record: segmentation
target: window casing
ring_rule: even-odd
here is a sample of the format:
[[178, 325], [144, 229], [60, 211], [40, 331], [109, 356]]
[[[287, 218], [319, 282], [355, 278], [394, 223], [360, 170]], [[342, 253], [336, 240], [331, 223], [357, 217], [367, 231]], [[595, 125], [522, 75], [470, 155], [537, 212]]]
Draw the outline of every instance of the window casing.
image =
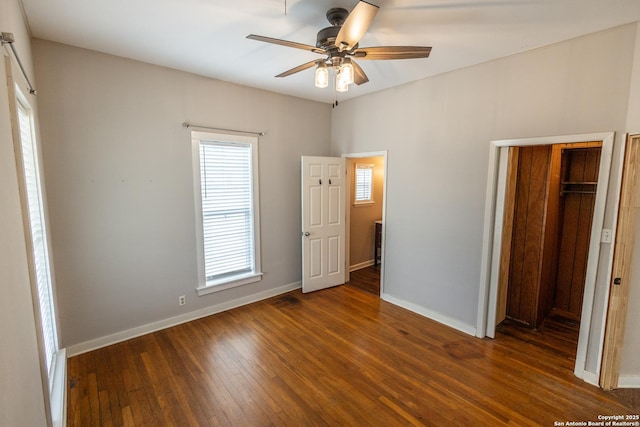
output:
[[30, 263], [32, 263], [34, 287], [37, 295], [39, 317], [42, 334], [42, 344], [50, 392], [53, 385], [55, 361], [59, 348], [57, 333], [54, 298], [52, 283], [44, 208], [38, 153], [35, 136], [32, 110], [24, 97], [16, 87], [17, 101], [16, 105], [20, 139], [20, 143], [25, 195], [27, 204], [29, 237], [31, 245]]
[[355, 178], [354, 201], [355, 205], [369, 204], [374, 203], [373, 196], [373, 178], [374, 164], [355, 163]]
[[258, 181], [258, 160], [257, 137], [231, 135], [193, 131], [192, 138], [198, 256], [198, 294], [202, 295], [261, 280], [260, 259]]

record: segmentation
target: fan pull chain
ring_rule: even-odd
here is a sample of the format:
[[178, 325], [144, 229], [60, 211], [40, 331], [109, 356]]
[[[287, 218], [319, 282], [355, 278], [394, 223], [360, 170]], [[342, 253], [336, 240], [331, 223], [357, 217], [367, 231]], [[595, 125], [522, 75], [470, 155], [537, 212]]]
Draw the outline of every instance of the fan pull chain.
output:
[[284, 3], [284, 14], [286, 17], [287, 13], [287, 1], [285, 0]]

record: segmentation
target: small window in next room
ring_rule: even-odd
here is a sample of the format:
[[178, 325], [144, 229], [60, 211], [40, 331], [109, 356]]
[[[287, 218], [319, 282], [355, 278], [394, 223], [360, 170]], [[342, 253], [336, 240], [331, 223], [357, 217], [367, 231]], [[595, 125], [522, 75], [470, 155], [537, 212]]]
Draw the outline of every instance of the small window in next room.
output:
[[260, 257], [258, 197], [258, 160], [257, 137], [220, 134], [193, 131], [192, 139], [198, 254], [198, 294], [202, 295], [261, 280]]
[[355, 190], [354, 205], [365, 204], [370, 204], [374, 202], [373, 197], [373, 174], [374, 164], [355, 163]]

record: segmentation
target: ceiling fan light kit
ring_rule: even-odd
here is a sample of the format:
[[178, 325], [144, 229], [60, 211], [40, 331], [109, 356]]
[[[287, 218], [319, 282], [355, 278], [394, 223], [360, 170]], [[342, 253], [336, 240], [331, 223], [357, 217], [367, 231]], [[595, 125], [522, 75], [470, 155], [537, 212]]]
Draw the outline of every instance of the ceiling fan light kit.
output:
[[342, 65], [340, 69], [341, 78], [344, 79], [344, 80], [346, 84], [350, 84], [354, 83], [354, 68], [352, 63], [351, 58], [347, 57], [348, 58], [345, 58]]
[[326, 65], [323, 61], [318, 64], [315, 73], [315, 87], [320, 88], [325, 88], [328, 86], [329, 78], [329, 73]]
[[320, 30], [317, 34], [316, 46], [251, 34], [247, 38], [259, 41], [310, 51], [317, 54], [326, 55], [326, 59], [311, 61], [279, 74], [275, 77], [285, 77], [315, 66], [315, 86], [319, 88], [328, 87], [329, 79], [328, 65], [336, 71], [335, 88], [336, 92], [346, 92], [350, 84], [360, 85], [369, 81], [364, 71], [352, 58], [357, 58], [363, 60], [381, 60], [427, 58], [431, 52], [431, 47], [409, 46], [380, 46], [364, 48], [359, 48], [359, 42], [367, 31], [378, 11], [379, 7], [365, 1], [359, 1], [350, 13], [345, 8], [332, 8], [325, 15], [332, 26]]
[[348, 84], [346, 78], [344, 78], [344, 74], [341, 69], [337, 74], [336, 77], [336, 81], [335, 90], [338, 92], [344, 92], [348, 91]]

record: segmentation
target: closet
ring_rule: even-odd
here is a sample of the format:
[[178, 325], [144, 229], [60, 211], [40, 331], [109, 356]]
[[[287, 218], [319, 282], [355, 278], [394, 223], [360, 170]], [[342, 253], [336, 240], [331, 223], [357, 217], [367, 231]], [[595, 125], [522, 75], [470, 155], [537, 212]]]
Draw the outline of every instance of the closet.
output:
[[510, 253], [502, 256], [503, 280], [507, 280], [505, 316], [531, 328], [538, 328], [551, 311], [573, 320], [579, 321], [581, 313], [590, 237], [597, 185], [601, 148], [600, 142], [580, 143], [522, 147], [513, 147], [510, 157], [513, 179], [507, 184], [507, 197], [512, 202], [505, 207], [511, 212], [505, 211], [505, 231], [508, 235], [507, 243], [502, 248]]

